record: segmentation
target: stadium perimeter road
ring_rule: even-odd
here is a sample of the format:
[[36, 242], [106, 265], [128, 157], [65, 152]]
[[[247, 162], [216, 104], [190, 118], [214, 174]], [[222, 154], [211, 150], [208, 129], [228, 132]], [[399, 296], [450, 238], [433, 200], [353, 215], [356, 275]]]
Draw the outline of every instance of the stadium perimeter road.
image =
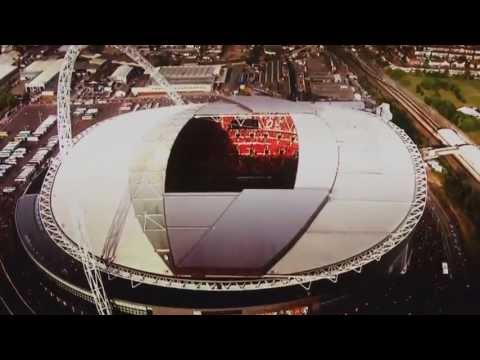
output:
[[0, 262], [0, 314], [2, 310], [6, 310], [6, 314], [13, 315], [28, 315], [35, 314], [34, 310], [30, 307], [18, 290], [13, 282], [1, 259]]
[[34, 313], [30, 306], [25, 300], [21, 292], [17, 287], [18, 283], [13, 280], [11, 270], [7, 265], [9, 259], [17, 263], [18, 258], [13, 250], [16, 244], [13, 228], [13, 217], [7, 216], [13, 212], [14, 199], [9, 197], [0, 202], [0, 210], [2, 229], [0, 233], [0, 313], [5, 314], [30, 314]]

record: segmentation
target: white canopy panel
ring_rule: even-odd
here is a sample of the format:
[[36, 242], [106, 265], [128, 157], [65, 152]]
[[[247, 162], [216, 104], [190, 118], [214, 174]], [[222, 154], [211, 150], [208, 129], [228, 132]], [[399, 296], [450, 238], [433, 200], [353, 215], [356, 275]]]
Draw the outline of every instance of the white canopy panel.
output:
[[[415, 178], [412, 159], [404, 144], [388, 124], [374, 114], [345, 107], [305, 103], [294, 103], [279, 99], [241, 97], [241, 108], [250, 107], [256, 112], [290, 112], [297, 128], [299, 143], [299, 159], [295, 190], [308, 189], [329, 193], [326, 203], [304, 233], [270, 270], [269, 273], [294, 273], [322, 267], [357, 255], [377, 244], [397, 228], [407, 215], [414, 198]], [[149, 138], [155, 150], [148, 160], [148, 166], [153, 166], [161, 172], [159, 179], [163, 181], [169, 153], [178, 133], [190, 118], [209, 107], [226, 111], [238, 109], [239, 105], [200, 105], [169, 107], [128, 113], [101, 124], [91, 131], [76, 144], [60, 167], [52, 190], [52, 210], [60, 227], [72, 240], [76, 241], [68, 210], [74, 193], [78, 196], [80, 206], [85, 212], [85, 219], [95, 255], [100, 256], [121, 198], [129, 186], [130, 166]], [[186, 253], [199, 237], [203, 237], [213, 218], [234, 199], [234, 193], [222, 199], [210, 199], [217, 208], [205, 213], [201, 197], [194, 196], [166, 206], [167, 223], [171, 221], [170, 241], [176, 241], [181, 252]], [[164, 275], [173, 275], [168, 266], [155, 251], [130, 205], [117, 251], [116, 263], [131, 268]], [[278, 215], [275, 221], [289, 222], [288, 215], [283, 221]], [[159, 186], [158, 190], [163, 197], [163, 187]], [[164, 202], [172, 200], [169, 193]], [[188, 219], [181, 219], [188, 212]], [[224, 228], [222, 234], [229, 233]]]
[[296, 179], [295, 188], [321, 188], [329, 191], [333, 185], [338, 166], [338, 149], [334, 134], [328, 126], [316, 116], [311, 114], [294, 114], [293, 119], [297, 131], [299, 143], [299, 159]]
[[[274, 265], [269, 272], [274, 274], [302, 272], [306, 268], [316, 268], [344, 260], [371, 248], [396, 229], [407, 215], [414, 198], [415, 178], [413, 164], [409, 154], [402, 141], [385, 122], [371, 113], [356, 111], [348, 108], [340, 109], [330, 105], [323, 106], [316, 104], [319, 116], [330, 128], [339, 148], [339, 167], [329, 201], [306, 232], [287, 254]], [[318, 151], [311, 155], [319, 158], [323, 157], [322, 152]], [[299, 130], [300, 150], [301, 155], [303, 142]]]
[[305, 102], [293, 102], [278, 98], [263, 96], [234, 96], [229, 98], [230, 100], [235, 102], [255, 113], [293, 113], [291, 114], [300, 113], [314, 113], [315, 110], [311, 103]]
[[[168, 154], [176, 135], [185, 122], [189, 120], [198, 106], [181, 106], [142, 111], [120, 115], [113, 120], [101, 124], [78, 142], [60, 168], [53, 186], [52, 209], [57, 221], [67, 236], [76, 241], [74, 228], [76, 224], [72, 224], [69, 210], [71, 205], [72, 198], [71, 194], [76, 194], [75, 198], [79, 200], [79, 208], [84, 210], [85, 221], [94, 252], [97, 256], [101, 255], [113, 220], [123, 194], [128, 190], [129, 166], [143, 145], [145, 136], [153, 133], [163, 123], [163, 135], [172, 139], [169, 146], [167, 143], [159, 144], [159, 149], [163, 147]], [[171, 271], [154, 250], [136, 217], [131, 205], [130, 205], [117, 250], [116, 263], [139, 270], [167, 275], [172, 275]], [[166, 167], [167, 157], [158, 167]]]

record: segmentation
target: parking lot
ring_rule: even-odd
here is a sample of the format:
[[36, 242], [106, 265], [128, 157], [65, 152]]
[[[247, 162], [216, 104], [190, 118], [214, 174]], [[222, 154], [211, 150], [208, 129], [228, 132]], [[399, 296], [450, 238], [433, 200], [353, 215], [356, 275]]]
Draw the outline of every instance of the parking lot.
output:
[[[8, 137], [0, 140], [0, 148], [4, 148], [7, 143], [13, 140], [20, 132], [25, 130], [33, 132], [40, 124], [44, 120], [49, 116], [56, 113], [56, 107], [52, 105], [30, 105], [24, 107], [17, 113], [0, 124], [0, 131], [4, 131], [8, 133]], [[23, 167], [29, 162], [39, 148], [46, 145], [49, 138], [57, 132], [53, 125], [36, 143], [23, 141], [21, 147], [26, 149], [25, 155], [21, 158], [17, 158], [17, 164], [12, 166], [4, 176], [0, 180], [0, 188], [15, 186], [14, 180]]]
[[[86, 128], [106, 119], [126, 112], [150, 109], [172, 105], [171, 100], [166, 96], [161, 95], [159, 96], [119, 98], [110, 100], [106, 103], [86, 105], [87, 101], [82, 101], [80, 105], [72, 105], [72, 115], [73, 135], [75, 136]], [[0, 149], [4, 148], [7, 143], [11, 141], [22, 131], [28, 131], [32, 132], [50, 115], [55, 115], [57, 110], [56, 104], [33, 104], [24, 106], [10, 117], [4, 119], [0, 125], [0, 131], [4, 131], [8, 133], [8, 137], [0, 140]], [[0, 191], [7, 187], [16, 187], [16, 194], [23, 188], [21, 184], [15, 183], [15, 179], [22, 170], [22, 169], [34, 156], [39, 148], [45, 147], [52, 136], [56, 135], [56, 124], [49, 128], [47, 132], [40, 137], [37, 142], [31, 142], [23, 141], [20, 147], [27, 149], [23, 157], [16, 159], [17, 163], [10, 168], [0, 179]], [[218, 98], [215, 95], [198, 93], [184, 96], [185, 100], [192, 103], [200, 103], [214, 101]], [[96, 112], [93, 116], [78, 115], [77, 110], [82, 107], [85, 112], [94, 108]], [[4, 199], [7, 196], [1, 192], [0, 199]], [[53, 155], [56, 149], [49, 156]]]

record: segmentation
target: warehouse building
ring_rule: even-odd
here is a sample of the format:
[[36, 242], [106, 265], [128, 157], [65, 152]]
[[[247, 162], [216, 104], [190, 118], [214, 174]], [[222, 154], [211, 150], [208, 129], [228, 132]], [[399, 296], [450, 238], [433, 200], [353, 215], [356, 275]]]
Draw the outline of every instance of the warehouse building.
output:
[[127, 84], [130, 77], [132, 73], [133, 68], [131, 66], [127, 65], [121, 65], [111, 74], [110, 79], [116, 82], [124, 84]]
[[185, 66], [168, 66], [158, 67], [158, 69], [162, 75], [166, 78], [169, 83], [174, 84], [213, 84], [220, 74], [222, 66], [220, 65], [189, 65]]
[[25, 68], [21, 73], [21, 80], [26, 81], [25, 88], [26, 92], [37, 92], [44, 91], [48, 89], [53, 90], [58, 78], [59, 73], [64, 59], [50, 59], [48, 60], [39, 60], [34, 62]]
[[18, 73], [18, 70], [16, 66], [5, 64], [0, 64], [0, 89], [4, 88], [6, 86], [12, 82]]
[[[215, 84], [225, 83], [226, 73], [221, 65], [187, 65], [185, 66], [170, 66], [158, 67], [159, 72], [164, 76], [174, 90], [181, 93], [204, 93], [213, 92]], [[150, 79], [145, 86], [139, 86], [131, 88], [132, 95], [136, 96], [141, 95], [150, 95], [166, 93], [165, 87], [160, 86]]]
[[15, 63], [18, 58], [18, 52], [12, 51], [7, 52], [9, 53], [4, 53], [0, 54], [0, 89], [4, 88], [4, 87], [9, 85], [17, 78], [18, 74], [18, 69]]

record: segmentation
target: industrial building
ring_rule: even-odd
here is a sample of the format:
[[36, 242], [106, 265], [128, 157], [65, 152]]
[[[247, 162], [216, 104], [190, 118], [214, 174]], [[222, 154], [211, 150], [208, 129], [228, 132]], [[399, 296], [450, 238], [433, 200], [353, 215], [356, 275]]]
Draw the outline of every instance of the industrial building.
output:
[[185, 66], [172, 66], [158, 67], [159, 72], [163, 75], [170, 84], [213, 84], [219, 74], [222, 67], [221, 65], [189, 65]]
[[111, 74], [110, 79], [116, 82], [123, 84], [127, 84], [129, 79], [132, 74], [132, 72], [133, 68], [131, 66], [123, 64], [118, 67], [117, 67], [115, 71]]
[[[158, 67], [159, 72], [163, 75], [173, 89], [180, 93], [213, 92], [215, 84], [219, 84], [225, 81], [226, 72], [221, 65], [188, 65], [186, 66], [172, 66]], [[134, 96], [141, 95], [159, 94], [166, 92], [165, 88], [154, 83], [150, 80], [146, 86], [133, 87], [131, 90]]]
[[10, 52], [0, 54], [0, 90], [6, 86], [10, 85], [14, 80], [18, 78], [18, 68], [15, 63], [19, 56], [17, 52], [13, 51], [8, 51]]
[[61, 68], [63, 61], [62, 59], [50, 59], [48, 60], [41, 60], [35, 61], [31, 64], [21, 71], [20, 77], [22, 81], [26, 81], [25, 88], [27, 92], [38, 92], [47, 90], [47, 88], [52, 88], [49, 90], [53, 90]]
[[[205, 93], [212, 92], [213, 88], [213, 84], [174, 84], [169, 86], [179, 93]], [[158, 85], [149, 85], [151, 86], [139, 87], [132, 87], [131, 90], [132, 95], [137, 96], [145, 96], [159, 94], [165, 94], [167, 90], [163, 87]]]
[[315, 57], [307, 59], [306, 64], [307, 71], [307, 75], [311, 81], [326, 82], [334, 82], [333, 75], [333, 65], [330, 60], [326, 54], [322, 53], [319, 57]]
[[103, 68], [108, 62], [106, 59], [102, 58], [92, 58], [90, 59], [85, 59], [81, 61], [77, 61], [75, 64], [75, 71], [79, 73], [82, 73], [95, 74]]
[[13, 65], [3, 64], [0, 63], [0, 89], [4, 88], [6, 86], [12, 82], [14, 78], [16, 78], [18, 74], [18, 69], [17, 67]]
[[336, 68], [332, 61], [325, 53], [321, 53], [319, 57], [309, 58], [306, 63], [307, 74], [310, 93], [313, 100], [349, 101], [357, 100], [359, 96], [355, 96], [355, 91], [353, 87], [349, 85], [348, 81], [345, 77], [338, 73]]
[[347, 85], [343, 84], [333, 83], [310, 83], [310, 89], [312, 96], [316, 98], [316, 99], [340, 101], [351, 101], [355, 99], [355, 92], [352, 86]]

